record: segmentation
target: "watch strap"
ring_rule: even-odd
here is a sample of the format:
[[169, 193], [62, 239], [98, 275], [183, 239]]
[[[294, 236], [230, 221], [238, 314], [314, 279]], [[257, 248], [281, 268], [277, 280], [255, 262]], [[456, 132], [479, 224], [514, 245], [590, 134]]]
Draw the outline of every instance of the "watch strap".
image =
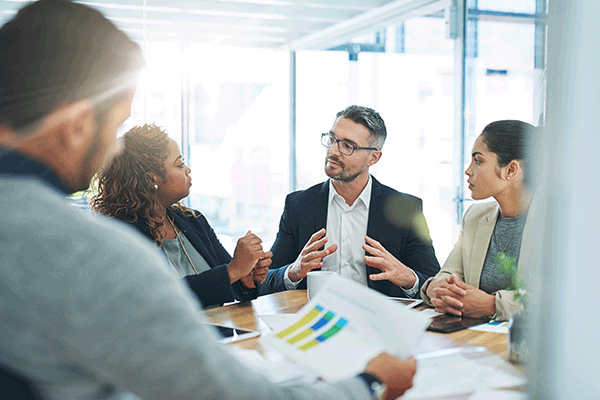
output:
[[385, 391], [385, 385], [381, 380], [371, 373], [363, 372], [357, 376], [362, 379], [365, 383], [373, 399], [383, 399], [383, 395]]

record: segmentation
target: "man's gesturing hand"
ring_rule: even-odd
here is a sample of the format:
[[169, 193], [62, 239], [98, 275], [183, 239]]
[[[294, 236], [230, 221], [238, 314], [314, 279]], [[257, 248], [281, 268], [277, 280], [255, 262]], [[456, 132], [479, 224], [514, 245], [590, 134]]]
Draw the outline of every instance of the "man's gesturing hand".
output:
[[297, 282], [306, 276], [309, 271], [323, 266], [322, 262], [323, 258], [333, 253], [338, 247], [336, 243], [320, 251], [318, 249], [324, 246], [328, 239], [325, 235], [325, 229], [323, 228], [312, 235], [310, 239], [304, 247], [298, 257], [291, 266], [289, 270], [289, 277], [292, 282]]
[[373, 256], [365, 256], [364, 261], [366, 265], [382, 270], [380, 274], [372, 274], [368, 277], [372, 280], [389, 280], [394, 284], [408, 290], [413, 287], [416, 280], [415, 275], [412, 270], [401, 262], [385, 249], [378, 241], [366, 236], [365, 239], [366, 243], [362, 246], [365, 251]]

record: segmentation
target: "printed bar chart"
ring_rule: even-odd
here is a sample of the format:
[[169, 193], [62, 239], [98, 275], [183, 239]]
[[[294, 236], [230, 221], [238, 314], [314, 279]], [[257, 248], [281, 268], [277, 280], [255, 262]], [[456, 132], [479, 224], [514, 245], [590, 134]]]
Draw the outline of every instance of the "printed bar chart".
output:
[[307, 350], [316, 345], [332, 337], [338, 333], [348, 322], [346, 319], [340, 318], [337, 323], [324, 333], [313, 340], [299, 347], [300, 350]]
[[288, 343], [293, 344], [307, 337], [311, 334], [324, 326], [333, 319], [335, 314], [330, 311], [328, 311], [322, 318], [309, 328], [300, 333], [288, 340]]
[[400, 304], [392, 302], [380, 293], [344, 277], [332, 276], [320, 290], [318, 294], [294, 316], [275, 328], [273, 332], [263, 336], [259, 339], [262, 344], [269, 346], [315, 371], [325, 380], [332, 382], [359, 374], [373, 357], [385, 351], [407, 358], [430, 322], [428, 318]]
[[[299, 321], [275, 335], [276, 337], [285, 341], [300, 350], [304, 351], [308, 350], [334, 336], [342, 330], [347, 325], [348, 320], [344, 318], [339, 318], [335, 324], [330, 325], [336, 317], [336, 313], [332, 311], [325, 311], [323, 306], [318, 304], [302, 318]], [[304, 343], [300, 343], [314, 334], [318, 335]], [[318, 330], [325, 331], [319, 334]], [[318, 318], [319, 314], [322, 317]]]

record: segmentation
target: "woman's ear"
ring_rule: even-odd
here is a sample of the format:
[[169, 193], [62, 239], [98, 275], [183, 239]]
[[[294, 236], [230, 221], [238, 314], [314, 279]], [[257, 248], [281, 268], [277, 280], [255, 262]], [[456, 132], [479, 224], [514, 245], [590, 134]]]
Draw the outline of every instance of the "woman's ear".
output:
[[157, 189], [160, 184], [160, 183], [162, 180], [156, 173], [152, 172], [148, 172], [146, 173], [150, 182], [150, 184], [156, 186], [153, 188]]
[[509, 162], [509, 164], [505, 166], [505, 179], [510, 180], [516, 178], [521, 171], [522, 169], [521, 163], [517, 160], [513, 160]]

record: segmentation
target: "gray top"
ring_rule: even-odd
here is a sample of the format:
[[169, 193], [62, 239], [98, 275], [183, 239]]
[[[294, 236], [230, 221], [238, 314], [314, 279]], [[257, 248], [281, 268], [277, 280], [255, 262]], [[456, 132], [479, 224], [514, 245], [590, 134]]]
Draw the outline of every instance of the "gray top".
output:
[[523, 232], [527, 216], [527, 212], [517, 217], [503, 217], [500, 213], [493, 231], [488, 249], [481, 274], [480, 283], [479, 288], [489, 294], [502, 290], [514, 290], [508, 278], [505, 273], [499, 270], [499, 262], [496, 258], [499, 253], [503, 252], [506, 257], [513, 257], [517, 266], [519, 257]]
[[370, 399], [369, 391], [360, 378], [356, 377], [334, 384], [275, 386], [266, 377], [242, 365], [223, 346], [215, 344], [216, 332], [204, 324], [204, 315], [198, 311], [197, 300], [182, 280], [174, 277], [156, 246], [126, 224], [70, 207], [68, 201], [46, 185], [33, 180], [0, 177], [0, 322], [0, 363], [32, 379], [47, 399], [91, 400], [131, 398], [131, 392], [143, 399], [240, 399]]
[[[189, 275], [194, 275], [210, 269], [210, 266], [198, 251], [194, 247], [184, 234], [177, 232], [177, 238], [164, 240], [162, 245], [168, 258], [171, 262], [176, 271], [181, 278]], [[185, 248], [185, 253], [182, 248], [182, 244]], [[193, 270], [195, 266], [196, 271]], [[186, 255], [186, 251], [189, 258]]]

